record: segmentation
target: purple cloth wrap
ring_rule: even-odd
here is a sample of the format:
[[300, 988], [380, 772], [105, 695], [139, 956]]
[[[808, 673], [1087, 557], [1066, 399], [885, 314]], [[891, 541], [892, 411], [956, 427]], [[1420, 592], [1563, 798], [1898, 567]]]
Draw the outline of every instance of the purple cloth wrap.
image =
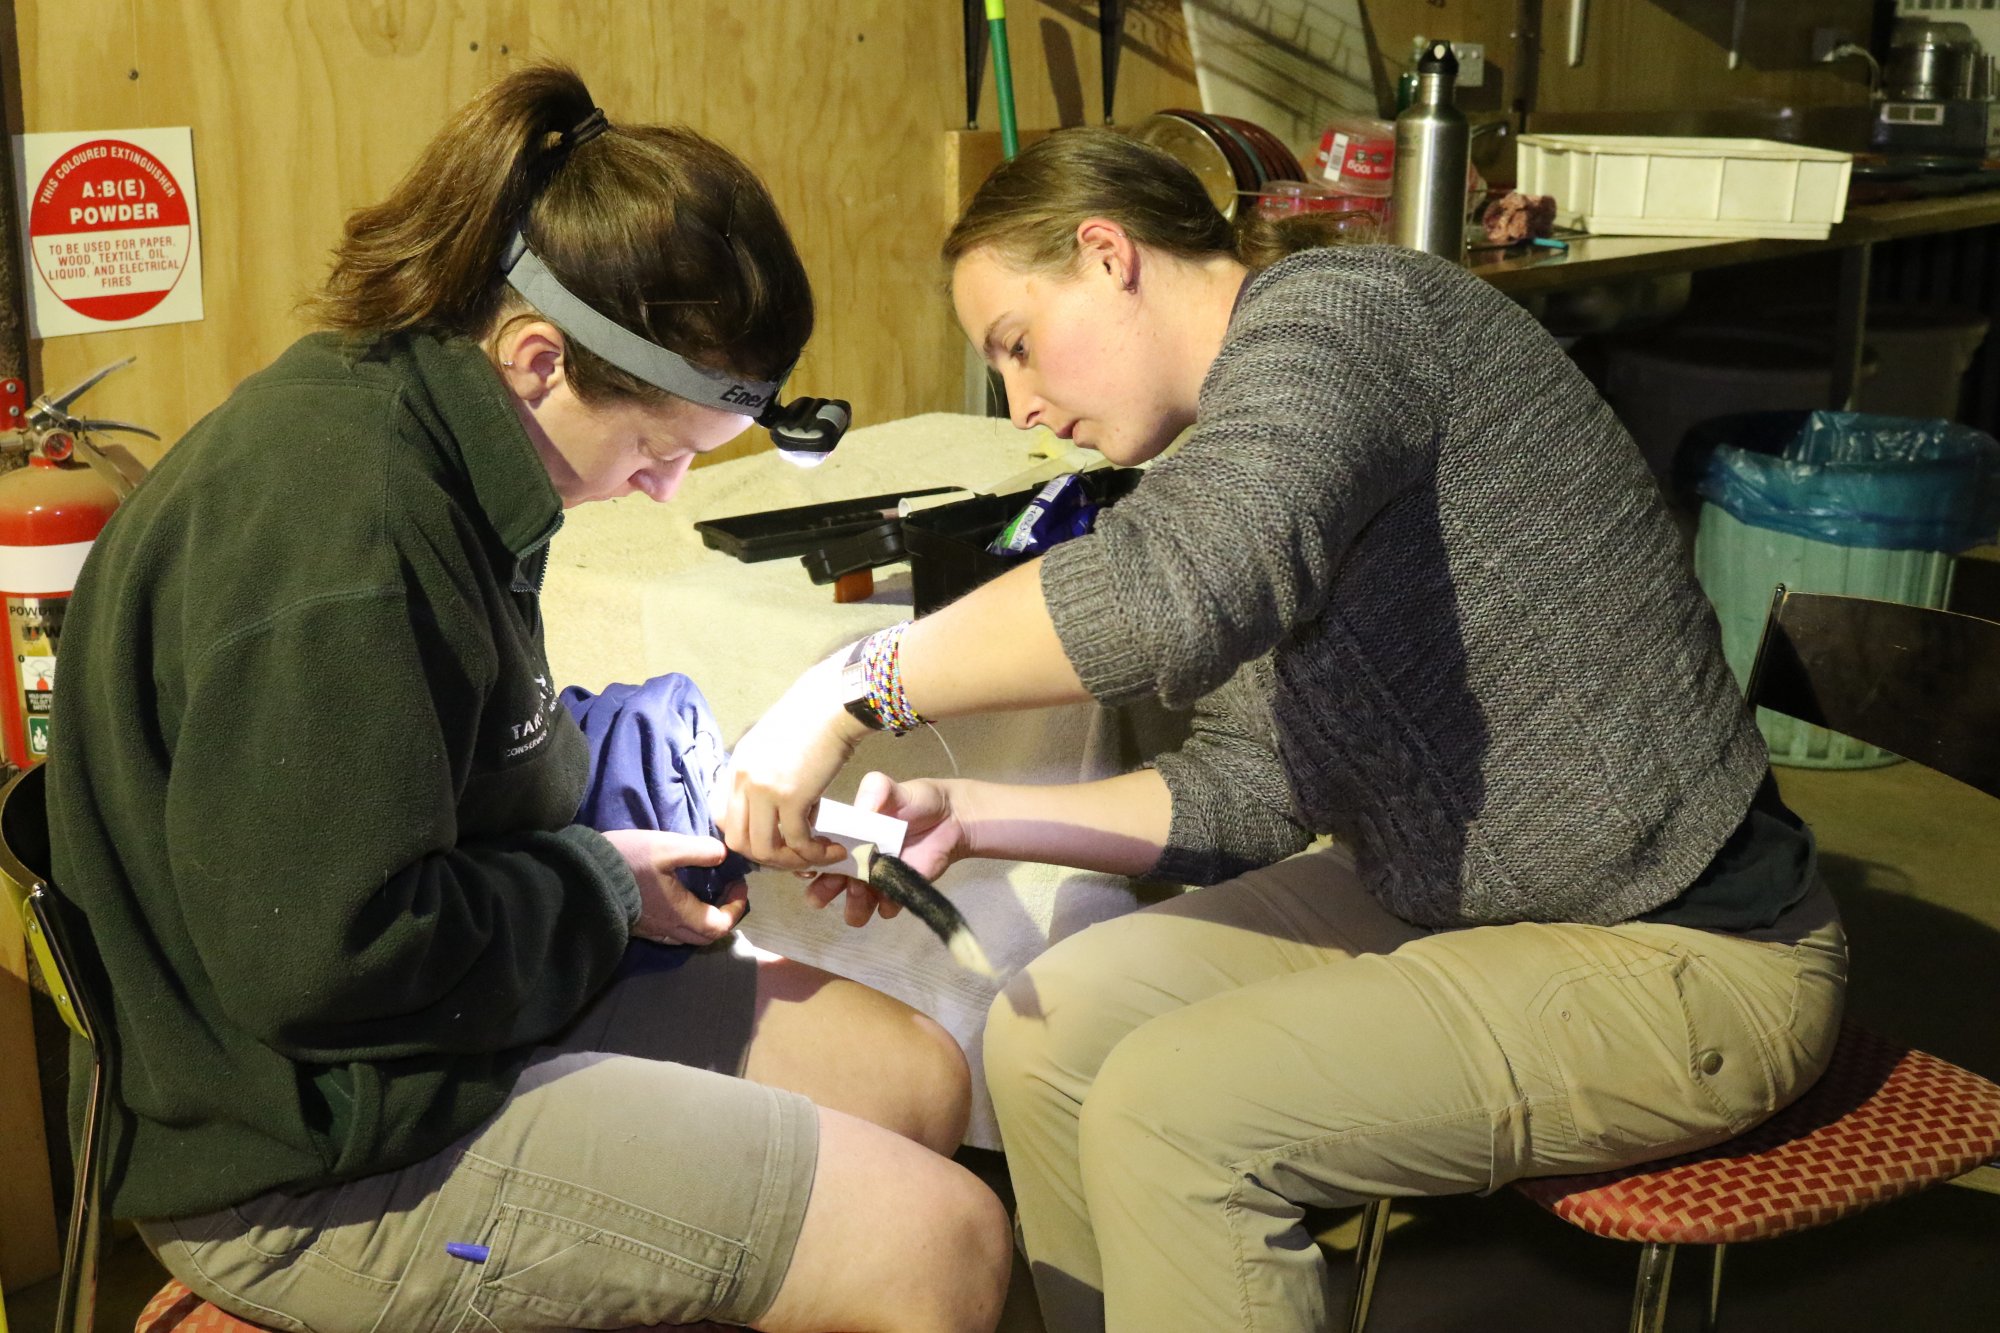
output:
[[[590, 746], [590, 769], [576, 821], [599, 830], [645, 829], [714, 836], [716, 808], [712, 806], [728, 757], [713, 710], [692, 679], [671, 672], [638, 685], [611, 684], [599, 695], [575, 686], [564, 689], [559, 698], [581, 728]], [[719, 866], [684, 867], [675, 872], [684, 886], [705, 902], [719, 903], [727, 886], [755, 868], [750, 860], [732, 851]]]

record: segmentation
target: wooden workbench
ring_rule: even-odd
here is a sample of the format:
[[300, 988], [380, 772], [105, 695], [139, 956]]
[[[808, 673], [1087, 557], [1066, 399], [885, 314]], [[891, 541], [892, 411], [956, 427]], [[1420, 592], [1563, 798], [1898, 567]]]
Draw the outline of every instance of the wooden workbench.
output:
[[1829, 406], [1837, 409], [1859, 406], [1855, 392], [1861, 381], [1872, 248], [1877, 242], [2000, 224], [2000, 189], [1981, 192], [1850, 207], [1844, 220], [1823, 240], [1791, 240], [1592, 236], [1568, 238], [1568, 251], [1474, 252], [1469, 268], [1504, 292], [1519, 297], [1602, 283], [1613, 283], [1827, 251], [1839, 252], [1840, 268], [1832, 332], [1834, 340]]
[[1511, 295], [1525, 295], [1602, 282], [1627, 280], [1666, 273], [1685, 272], [1833, 250], [1851, 250], [1877, 242], [1911, 236], [2000, 224], [2000, 189], [1970, 194], [1853, 207], [1825, 240], [1718, 239], [1681, 237], [1580, 236], [1568, 238], [1569, 251], [1475, 252], [1469, 269]]

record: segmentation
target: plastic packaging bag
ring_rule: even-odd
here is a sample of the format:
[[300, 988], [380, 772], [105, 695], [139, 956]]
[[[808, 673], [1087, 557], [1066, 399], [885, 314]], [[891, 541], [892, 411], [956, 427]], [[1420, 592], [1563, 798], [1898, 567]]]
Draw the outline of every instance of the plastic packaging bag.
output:
[[1697, 492], [1744, 523], [1845, 546], [1958, 552], [2000, 536], [2000, 440], [1953, 422], [1829, 411], [1740, 414], [1704, 423], [1693, 432], [1697, 447], [1710, 446], [1696, 481]]
[[1047, 482], [1025, 508], [1010, 521], [986, 548], [988, 554], [1011, 558], [1038, 555], [1063, 541], [1091, 532], [1101, 505], [1092, 498], [1081, 473], [1070, 473]]
[[1337, 113], [1325, 128], [1314, 161], [1318, 180], [1338, 193], [1385, 198], [1391, 194], [1396, 133], [1392, 122], [1351, 113]]

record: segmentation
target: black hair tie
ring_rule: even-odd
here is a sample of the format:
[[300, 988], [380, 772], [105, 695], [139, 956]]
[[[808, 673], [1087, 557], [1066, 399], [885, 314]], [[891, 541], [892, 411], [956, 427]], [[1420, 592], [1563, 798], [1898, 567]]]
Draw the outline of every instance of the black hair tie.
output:
[[601, 109], [593, 106], [588, 115], [575, 126], [562, 134], [556, 147], [567, 153], [572, 151], [602, 134], [610, 128], [604, 113]]

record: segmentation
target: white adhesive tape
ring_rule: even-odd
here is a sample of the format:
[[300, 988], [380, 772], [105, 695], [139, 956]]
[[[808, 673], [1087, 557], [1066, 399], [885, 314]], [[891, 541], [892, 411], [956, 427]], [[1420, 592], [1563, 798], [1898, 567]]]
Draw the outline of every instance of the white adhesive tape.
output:
[[820, 873], [858, 875], [859, 868], [851, 853], [851, 848], [864, 843], [873, 844], [879, 851], [900, 857], [908, 829], [907, 822], [887, 815], [866, 811], [843, 802], [822, 798], [816, 811], [813, 829], [815, 835], [838, 843], [849, 849], [850, 854], [838, 862], [817, 868]]

